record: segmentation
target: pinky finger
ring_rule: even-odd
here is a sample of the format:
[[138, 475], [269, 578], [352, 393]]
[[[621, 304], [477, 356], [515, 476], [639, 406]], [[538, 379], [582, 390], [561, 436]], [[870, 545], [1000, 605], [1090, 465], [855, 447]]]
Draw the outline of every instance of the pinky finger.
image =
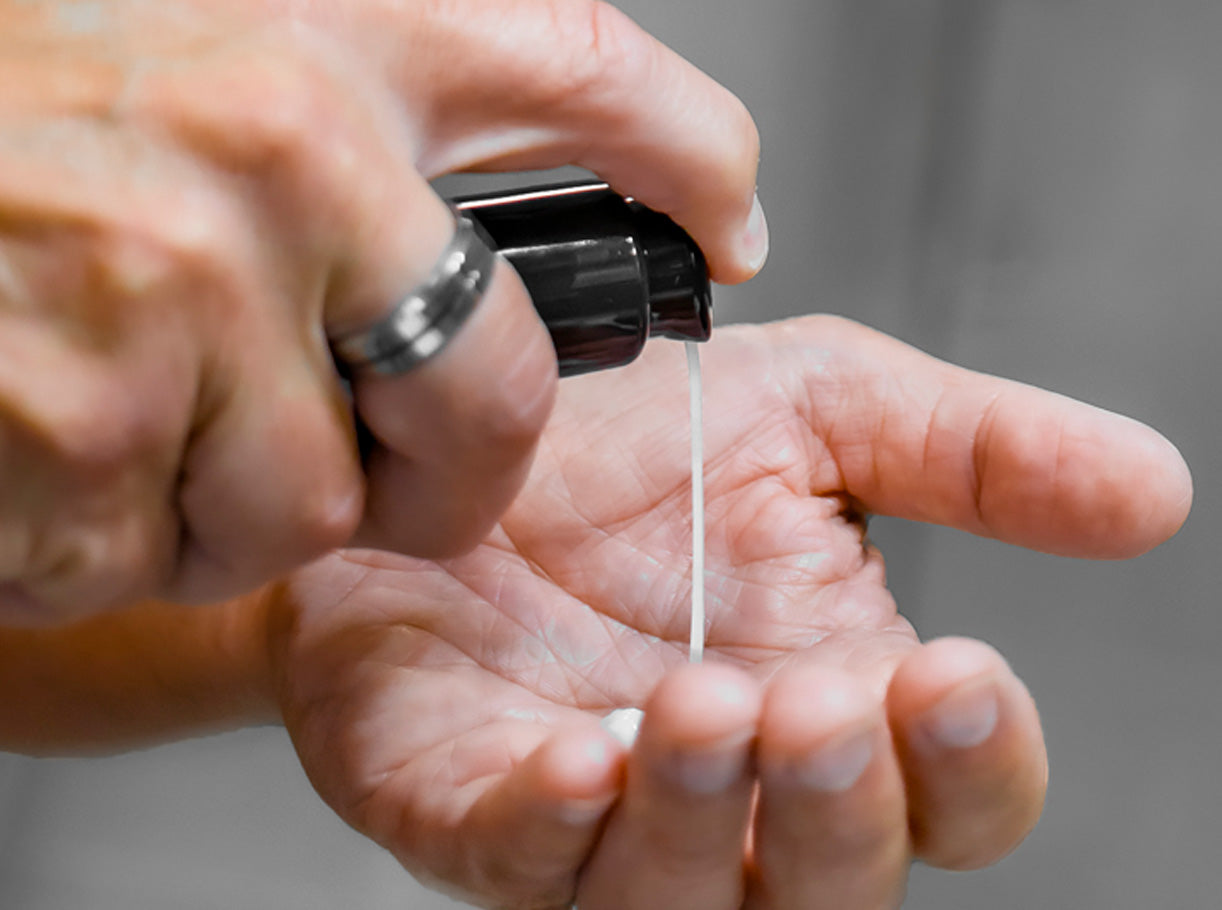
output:
[[932, 642], [909, 656], [895, 672], [888, 695], [888, 712], [907, 786], [910, 824], [916, 855], [931, 865], [951, 869], [979, 868], [996, 861], [1016, 847], [1034, 826], [1042, 810], [1047, 783], [1047, 758], [1040, 722], [1031, 696], [997, 651], [980, 642], [964, 639], [944, 639]]

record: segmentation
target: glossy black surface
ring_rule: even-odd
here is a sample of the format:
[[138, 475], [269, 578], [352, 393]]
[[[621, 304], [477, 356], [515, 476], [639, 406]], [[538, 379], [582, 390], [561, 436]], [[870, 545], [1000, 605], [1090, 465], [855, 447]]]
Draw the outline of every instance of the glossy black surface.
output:
[[455, 206], [478, 222], [492, 242], [519, 273], [553, 338], [562, 377], [622, 365], [634, 359], [652, 335], [695, 341], [707, 341], [711, 332], [711, 293], [704, 259], [693, 240], [669, 218], [621, 197], [600, 183], [537, 188], [455, 200]]

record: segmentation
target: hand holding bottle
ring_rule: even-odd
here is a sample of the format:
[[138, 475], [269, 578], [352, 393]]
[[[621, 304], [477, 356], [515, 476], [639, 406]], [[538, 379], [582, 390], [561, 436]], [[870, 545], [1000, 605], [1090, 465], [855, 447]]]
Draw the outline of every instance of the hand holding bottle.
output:
[[152, 595], [187, 601], [212, 599], [248, 589], [337, 545], [353, 542], [423, 555], [459, 552], [477, 543], [519, 490], [555, 394], [556, 365], [549, 340], [517, 276], [501, 266], [453, 342], [423, 366], [398, 376], [357, 376], [351, 393], [377, 444], [362, 462], [355, 446], [351, 406], [331, 358], [331, 338], [373, 322], [429, 275], [454, 230], [453, 216], [426, 181], [449, 169], [581, 165], [674, 218], [697, 238], [717, 280], [742, 281], [761, 265], [767, 238], [753, 194], [758, 140], [749, 116], [735, 98], [603, 4], [464, 0], [460, 3], [156, 3], [137, 0], [91, 5], [1, 0], [0, 7], [0, 444], [0, 610], [7, 622], [64, 619]]

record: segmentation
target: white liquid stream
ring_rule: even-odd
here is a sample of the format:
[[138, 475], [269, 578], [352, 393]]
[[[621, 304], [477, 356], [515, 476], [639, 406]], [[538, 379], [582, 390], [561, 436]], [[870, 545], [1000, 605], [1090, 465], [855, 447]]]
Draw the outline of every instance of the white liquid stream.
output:
[[689, 661], [695, 663], [702, 661], [705, 639], [704, 564], [705, 559], [704, 536], [705, 515], [704, 510], [702, 392], [701, 370], [697, 343], [685, 342], [689, 377], [691, 481], [692, 513], [692, 560], [691, 605], [689, 644]]
[[[705, 640], [705, 585], [704, 581], [705, 531], [703, 461], [702, 381], [698, 345], [688, 341], [685, 345], [688, 367], [689, 393], [692, 519], [692, 561], [689, 648], [689, 663], [702, 662]], [[643, 716], [641, 709], [633, 707], [613, 710], [602, 721], [603, 726], [625, 746], [631, 747], [636, 738]]]

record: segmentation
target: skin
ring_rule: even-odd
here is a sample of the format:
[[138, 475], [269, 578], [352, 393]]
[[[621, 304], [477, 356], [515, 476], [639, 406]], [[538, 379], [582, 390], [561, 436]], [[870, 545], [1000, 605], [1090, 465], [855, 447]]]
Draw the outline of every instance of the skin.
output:
[[[578, 2], [432, 2], [53, 5], [0, 1], [0, 323], [0, 600], [14, 620], [75, 617], [152, 593], [193, 600], [239, 591], [344, 542], [436, 555], [479, 545], [462, 557], [431, 562], [374, 550], [340, 550], [260, 592], [189, 612], [150, 602], [54, 629], [0, 629], [0, 689], [0, 744], [35, 753], [121, 748], [222, 727], [282, 718], [320, 795], [423, 878], [494, 907], [878, 908], [897, 905], [912, 857], [955, 869], [985, 865], [1012, 848], [1036, 822], [1045, 789], [1046, 757], [1032, 700], [996, 651], [965, 639], [920, 643], [890, 597], [864, 522], [872, 511], [931, 521], [1065, 555], [1107, 559], [1137, 555], [1174, 533], [1190, 508], [1191, 481], [1175, 449], [1148, 428], [1047, 393], [947, 366], [857, 325], [825, 318], [719, 332], [706, 354], [709, 633], [704, 666], [684, 664], [688, 597], [685, 386], [680, 352], [659, 342], [631, 369], [571, 381], [549, 420], [555, 369], [519, 284], [503, 270], [475, 318], [432, 365], [394, 381], [358, 380], [355, 405], [383, 444], [367, 466], [354, 458], [350, 414], [327, 354], [326, 334], [363, 324], [428, 270], [450, 227], [424, 179], [450, 169], [582, 163], [690, 228], [721, 281], [744, 279], [762, 263], [767, 233], [753, 206], [756, 134], [740, 104], [603, 5]], [[622, 706], [644, 706], [645, 724], [631, 750], [607, 735], [597, 719]]]
[[[690, 583], [684, 358], [675, 345], [656, 344], [631, 368], [566, 383], [530, 481], [492, 535], [468, 556], [433, 563], [360, 550], [334, 554], [299, 573], [269, 597], [273, 669], [282, 715], [314, 786], [343, 819], [384, 846], [421, 878], [489, 907], [675, 908], [881, 908], [898, 906], [911, 859], [958, 870], [990, 864], [1018, 844], [1039, 817], [1046, 785], [1046, 757], [1035, 704], [1002, 657], [983, 643], [957, 638], [921, 644], [886, 590], [881, 555], [867, 543], [865, 515], [876, 511], [940, 523], [1065, 555], [1102, 559], [1134, 556], [1172, 535], [1188, 513], [1192, 484], [1176, 449], [1150, 428], [1043, 391], [955, 368], [853, 323], [818, 316], [765, 327], [721, 329], [705, 350], [708, 634], [705, 665], [685, 664]], [[645, 707], [641, 736], [629, 751], [602, 729], [596, 719], [624, 705]]]
[[[1040, 724], [1029, 694], [999, 654], [981, 642], [953, 638], [921, 643], [886, 589], [881, 555], [867, 543], [866, 515], [876, 511], [936, 522], [1065, 555], [1102, 559], [1134, 557], [1175, 533], [1190, 508], [1192, 480], [1174, 447], [1148, 427], [1041, 390], [952, 367], [862, 326], [825, 316], [766, 326], [719, 328], [702, 353], [705, 378], [708, 632], [705, 664], [686, 664], [690, 576], [685, 365], [679, 346], [657, 341], [629, 368], [566, 381], [527, 486], [486, 541], [464, 557], [433, 562], [373, 551], [341, 550], [254, 594], [195, 610], [148, 602], [53, 629], [0, 628], [0, 690], [19, 696], [0, 700], [0, 748], [37, 754], [113, 751], [250, 723], [284, 722], [315, 789], [348, 823], [381, 844], [423, 880], [486, 907], [729, 908], [872, 910], [898, 905], [911, 859], [960, 870], [992, 863], [1022, 840], [1040, 814], [1048, 771]], [[644, 707], [640, 737], [628, 749], [599, 725], [609, 710]]]
[[[742, 281], [760, 268], [768, 236], [754, 193], [759, 137], [740, 101], [607, 6], [585, 0], [482, 0], [331, 3], [157, 2], [40, 3], [0, 0], [0, 487], [0, 617], [13, 624], [62, 621], [150, 597], [206, 602], [246, 591], [337, 546], [357, 544], [430, 557], [464, 552], [481, 541], [522, 485], [556, 393], [555, 360], [546, 333], [515, 274], [503, 266], [465, 330], [431, 363], [400, 378], [356, 377], [350, 402], [330, 356], [327, 338], [369, 324], [426, 275], [452, 232], [452, 217], [426, 181], [448, 170], [580, 164], [676, 219], [701, 243], [718, 281]], [[363, 463], [354, 444], [353, 407], [379, 443]]]

